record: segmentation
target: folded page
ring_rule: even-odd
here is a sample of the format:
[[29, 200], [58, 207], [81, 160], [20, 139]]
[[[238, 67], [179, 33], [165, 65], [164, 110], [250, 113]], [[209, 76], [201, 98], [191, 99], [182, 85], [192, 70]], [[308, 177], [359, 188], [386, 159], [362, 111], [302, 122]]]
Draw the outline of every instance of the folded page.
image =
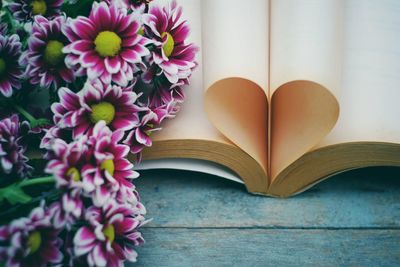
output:
[[342, 19], [343, 1], [339, 0], [271, 0], [271, 32], [270, 73], [271, 117], [271, 174], [272, 178], [318, 143], [326, 136], [335, 124], [339, 113], [339, 107], [336, 99], [339, 95], [340, 90], [341, 70]]
[[267, 122], [268, 118], [267, 111], [268, 69], [269, 65], [268, 52], [268, 32], [269, 10], [268, 0], [254, 0], [249, 2], [238, 0], [203, 0], [203, 50], [204, 82], [207, 89], [206, 98], [206, 109], [210, 119], [219, 130], [233, 142], [251, 156], [266, 169], [267, 165]]

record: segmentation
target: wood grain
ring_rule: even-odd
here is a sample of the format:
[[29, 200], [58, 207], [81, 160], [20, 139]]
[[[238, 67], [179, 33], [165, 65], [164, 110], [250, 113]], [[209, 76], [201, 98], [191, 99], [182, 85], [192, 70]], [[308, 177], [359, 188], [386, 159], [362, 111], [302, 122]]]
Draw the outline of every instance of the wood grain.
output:
[[180, 171], [155, 171], [143, 172], [141, 178], [136, 181], [137, 186], [148, 211], [148, 217], [154, 220], [142, 230], [147, 243], [138, 249], [139, 255], [139, 266], [313, 266], [400, 266], [400, 171], [395, 168], [370, 168], [350, 172], [334, 177], [299, 195], [288, 199], [278, 199], [251, 195], [247, 193], [243, 185], [207, 175]]
[[326, 228], [359, 227], [367, 228], [376, 227], [400, 227], [400, 169], [384, 168], [371, 168], [346, 173], [332, 178], [301, 194], [287, 199], [278, 199], [251, 195], [246, 192], [244, 186], [219, 178], [203, 174], [178, 171], [171, 171], [145, 172], [137, 182], [142, 198], [148, 210], [148, 216], [155, 218], [149, 227], [260, 227], [309, 228], [322, 227]]
[[400, 262], [400, 230], [284, 230], [262, 229], [153, 229], [143, 231], [148, 243], [138, 249], [139, 256], [138, 261], [139, 266], [265, 266], [398, 266]]

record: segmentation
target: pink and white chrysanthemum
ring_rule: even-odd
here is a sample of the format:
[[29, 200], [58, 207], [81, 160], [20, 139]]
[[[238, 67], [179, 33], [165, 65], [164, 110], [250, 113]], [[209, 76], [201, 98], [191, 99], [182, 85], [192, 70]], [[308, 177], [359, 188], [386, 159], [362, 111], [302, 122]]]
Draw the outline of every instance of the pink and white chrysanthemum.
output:
[[171, 112], [170, 107], [164, 105], [153, 110], [149, 108], [145, 108], [144, 110], [139, 113], [141, 119], [140, 123], [134, 130], [130, 131], [124, 141], [124, 143], [130, 146], [131, 153], [136, 154], [140, 153], [145, 147], [150, 147], [152, 144], [151, 134], [156, 131], [161, 130], [160, 125], [163, 120], [172, 116]]
[[67, 53], [66, 60], [68, 66], [77, 66], [85, 69], [89, 80], [100, 79], [106, 84], [113, 82], [122, 86], [127, 86], [130, 81], [134, 80], [134, 74], [143, 67], [142, 57], [149, 55], [149, 51], [145, 46], [150, 41], [138, 33], [140, 25], [134, 15], [128, 13], [127, 9], [119, 8], [113, 4], [109, 6], [104, 2], [99, 3], [94, 2], [91, 12], [88, 18], [80, 16], [78, 18], [68, 21], [68, 27], [65, 27], [64, 32], [71, 42], [62, 50]]
[[143, 82], [138, 81], [134, 89], [144, 93], [147, 98], [147, 102], [149, 107], [154, 108], [170, 104], [168, 103], [173, 102], [182, 103], [185, 99], [185, 93], [182, 86], [178, 84], [170, 84], [169, 82], [161, 83], [153, 83], [155, 77], [153, 72], [155, 72], [158, 67], [154, 63], [145, 73], [142, 77]]
[[62, 139], [55, 139], [52, 144], [53, 155], [53, 159], [48, 162], [45, 172], [52, 174], [55, 178], [57, 188], [67, 189], [82, 188], [82, 182], [81, 174], [86, 162], [90, 160], [91, 156], [91, 152], [88, 147], [86, 142], [88, 137], [82, 135], [78, 140], [68, 144]]
[[21, 22], [27, 22], [33, 20], [34, 16], [41, 15], [48, 18], [52, 18], [61, 14], [61, 8], [63, 4], [64, 0], [14, 0], [7, 6], [17, 20]]
[[47, 210], [42, 206], [33, 209], [28, 218], [21, 218], [13, 221], [8, 225], [0, 227], [0, 261], [4, 263], [7, 266], [19, 267], [40, 266], [44, 266], [53, 265], [61, 263], [63, 256], [60, 250], [62, 243], [61, 239], [57, 237], [61, 230], [53, 226], [51, 222], [51, 213]]
[[64, 192], [58, 201], [54, 202], [50, 205], [49, 209], [51, 213], [51, 220], [52, 224], [61, 227], [66, 227], [69, 231], [73, 226], [82, 216], [84, 209], [84, 204], [80, 194], [70, 194], [73, 192]]
[[64, 140], [64, 141], [68, 142], [72, 141], [72, 132], [69, 130], [65, 128], [60, 128], [56, 126], [52, 126], [51, 128], [45, 129], [44, 130], [45, 133], [40, 142], [40, 148], [46, 150], [45, 154], [43, 155], [44, 159], [50, 159], [52, 158], [54, 153], [53, 154], [52, 146], [55, 140], [59, 138]]
[[146, 9], [146, 5], [150, 4], [153, 0], [103, 0], [109, 4], [115, 4], [121, 7], [132, 10], [132, 11], [140, 13], [144, 13]]
[[0, 35], [1, 35], [5, 36], [8, 32], [8, 25], [6, 23], [2, 23], [1, 21], [0, 26]]
[[41, 140], [40, 144], [40, 148], [43, 149], [47, 150], [51, 150], [53, 142], [56, 138], [60, 138], [62, 134], [62, 132], [61, 128], [54, 126], [48, 129], [45, 129], [45, 133]]
[[185, 20], [181, 21], [182, 8], [178, 6], [175, 0], [163, 8], [156, 5], [151, 6], [148, 14], [143, 14], [143, 22], [145, 26], [145, 36], [152, 40], [156, 44], [157, 48], [152, 53], [152, 62], [158, 66], [156, 70], [149, 68], [151, 72], [150, 76], [159, 76], [163, 74], [171, 84], [188, 84], [188, 80], [193, 70], [196, 66], [195, 58], [198, 48], [192, 43], [188, 44], [185, 42], [189, 34], [189, 26]]
[[22, 62], [27, 65], [26, 74], [32, 84], [40, 84], [41, 87], [46, 88], [53, 86], [58, 89], [62, 84], [74, 82], [74, 71], [68, 68], [67, 67], [64, 61], [65, 55], [62, 51], [63, 47], [68, 44], [68, 40], [63, 34], [61, 30], [66, 20], [64, 16], [59, 16], [51, 20], [49, 20], [42, 16], [36, 16], [32, 28], [32, 33], [28, 41], [28, 50], [22, 55]]
[[132, 183], [132, 179], [138, 178], [139, 174], [133, 170], [133, 164], [128, 161], [127, 158], [129, 151], [129, 146], [120, 143], [124, 136], [124, 132], [117, 130], [113, 132], [106, 126], [104, 121], [100, 121], [95, 127], [93, 131], [93, 135], [89, 137], [89, 145], [93, 150], [94, 162], [96, 162], [92, 168], [89, 168], [83, 173], [84, 177], [84, 183], [89, 184], [96, 189], [92, 198], [95, 206], [101, 206], [112, 197], [115, 197], [122, 202], [127, 202], [135, 204], [138, 200], [134, 192], [135, 187]]
[[17, 115], [13, 115], [0, 121], [0, 176], [3, 180], [6, 176], [16, 175], [19, 177], [25, 177], [32, 169], [32, 167], [28, 165], [28, 159], [25, 155], [26, 148], [21, 144], [21, 131], [28, 131], [30, 125], [26, 122], [20, 123], [19, 119]]
[[143, 216], [134, 209], [129, 206], [118, 204], [114, 201], [110, 201], [101, 208], [90, 207], [86, 213], [86, 218], [89, 224], [80, 228], [77, 232], [73, 240], [75, 257], [86, 257], [89, 266], [96, 266], [117, 267], [122, 266], [123, 261], [127, 261], [136, 262], [137, 254], [133, 247], [140, 245], [145, 242], [140, 232], [138, 232], [138, 228], [143, 224], [144, 220]]
[[56, 187], [62, 190], [62, 195], [60, 204], [61, 210], [55, 209], [55, 216], [57, 223], [61, 225], [70, 224], [81, 217], [83, 209], [82, 193], [85, 183], [83, 182], [84, 178], [82, 176], [86, 169], [91, 158], [91, 153], [86, 143], [88, 138], [85, 135], [68, 145], [63, 139], [55, 139], [52, 143], [51, 148], [52, 152], [52, 158], [48, 163], [46, 167], [45, 172], [53, 175], [56, 182]]
[[19, 58], [20, 60], [22, 46], [18, 35], [16, 33], [10, 36], [0, 35], [0, 94], [6, 97], [11, 97], [14, 91], [21, 88], [21, 80], [23, 71], [19, 64]]
[[71, 128], [73, 131], [73, 136], [76, 137], [86, 134], [90, 135], [96, 123], [102, 120], [113, 130], [120, 129], [118, 130], [126, 131], [134, 128], [139, 123], [138, 112], [140, 108], [134, 104], [138, 96], [132, 90], [115, 85], [106, 85], [98, 80], [93, 82], [87, 82], [82, 90], [77, 94], [66, 88], [60, 88], [59, 93], [60, 103], [56, 103], [52, 105], [52, 110], [54, 114], [55, 123], [61, 128]]

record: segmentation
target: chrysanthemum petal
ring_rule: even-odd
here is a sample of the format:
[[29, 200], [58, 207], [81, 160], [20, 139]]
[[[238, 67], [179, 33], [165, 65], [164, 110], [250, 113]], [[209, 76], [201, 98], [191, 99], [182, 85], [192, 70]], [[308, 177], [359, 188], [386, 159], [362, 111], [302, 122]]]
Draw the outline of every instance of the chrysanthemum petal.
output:
[[107, 57], [105, 60], [105, 65], [106, 69], [109, 73], [114, 74], [119, 72], [121, 67], [121, 58], [118, 56], [114, 56], [116, 57]]

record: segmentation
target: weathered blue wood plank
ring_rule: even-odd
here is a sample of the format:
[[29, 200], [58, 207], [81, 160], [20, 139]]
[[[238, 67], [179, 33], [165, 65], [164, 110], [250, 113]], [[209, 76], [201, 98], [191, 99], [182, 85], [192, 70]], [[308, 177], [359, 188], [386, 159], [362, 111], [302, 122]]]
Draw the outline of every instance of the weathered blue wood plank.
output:
[[212, 176], [202, 174], [178, 171], [156, 171], [144, 172], [141, 178], [136, 181], [143, 200], [148, 210], [148, 216], [155, 219], [147, 227], [266, 227], [301, 228], [329, 227], [334, 228], [348, 227], [353, 228], [369, 228], [377, 227], [396, 228], [400, 227], [400, 169], [386, 168], [375, 168], [349, 172], [330, 179], [304, 193], [290, 199], [276, 199], [250, 195], [245, 191], [244, 186]]
[[269, 266], [400, 266], [400, 230], [282, 230], [260, 229], [168, 229], [146, 228], [143, 233], [148, 243], [138, 249], [139, 255], [138, 266]]

